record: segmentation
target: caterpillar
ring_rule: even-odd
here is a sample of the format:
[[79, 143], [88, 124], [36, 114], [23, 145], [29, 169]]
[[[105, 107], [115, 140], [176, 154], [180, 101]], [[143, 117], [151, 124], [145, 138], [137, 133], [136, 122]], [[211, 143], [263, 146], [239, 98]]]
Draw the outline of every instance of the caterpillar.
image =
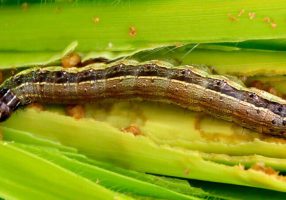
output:
[[147, 100], [165, 102], [175, 104], [194, 111], [198, 111], [206, 113], [212, 116], [236, 123], [246, 128], [262, 133], [285, 137], [286, 135], [286, 101], [280, 98], [263, 91], [256, 89], [247, 88], [223, 76], [209, 74], [204, 71], [191, 66], [182, 66], [174, 67], [167, 63], [159, 61], [152, 61], [141, 63], [131, 60], [123, 60], [106, 64], [100, 63], [94, 64], [80, 68], [71, 68], [51, 67], [31, 69], [25, 70], [6, 80], [0, 87], [0, 121], [6, 120], [17, 108], [33, 102], [64, 104], [70, 104], [92, 102], [107, 98], [120, 99], [130, 99], [139, 98], [143, 100]]

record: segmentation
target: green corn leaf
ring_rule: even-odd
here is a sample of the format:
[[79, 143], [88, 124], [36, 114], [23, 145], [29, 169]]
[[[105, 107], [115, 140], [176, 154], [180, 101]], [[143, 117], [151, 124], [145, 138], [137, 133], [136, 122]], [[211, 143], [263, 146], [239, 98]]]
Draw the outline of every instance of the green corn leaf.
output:
[[74, 42], [73, 42], [65, 48], [65, 50], [61, 52], [47, 51], [23, 51], [25, 52], [19, 51], [0, 51], [0, 68], [3, 69], [7, 69], [25, 67], [43, 66], [50, 65], [59, 65], [62, 58], [67, 55], [74, 51], [78, 44], [75, 40]]
[[[149, 197], [164, 199], [180, 199], [184, 200], [191, 199], [198, 199], [195, 195], [205, 197], [209, 197], [202, 190], [193, 194], [189, 196], [178, 192], [176, 192], [172, 189], [168, 189], [155, 184], [150, 183], [143, 181], [141, 181], [135, 177], [135, 178], [114, 172], [113, 169], [107, 170], [91, 164], [81, 162], [67, 157], [59, 151], [24, 145], [16, 145], [33, 153], [58, 165], [90, 180], [115, 191]], [[145, 175], [141, 173], [135, 173], [139, 176], [144, 177], [144, 176], [148, 177], [150, 175]], [[121, 169], [121, 171], [129, 172], [127, 170]], [[173, 185], [176, 186], [176, 184]]]
[[[264, 188], [280, 191], [286, 191], [284, 181], [275, 176], [271, 176], [259, 171], [250, 169], [246, 170], [236, 166], [229, 166], [205, 160], [201, 157], [199, 153], [189, 150], [184, 150], [162, 145], [155, 145], [152, 141], [145, 137], [135, 137], [132, 135], [124, 133], [105, 123], [96, 121], [89, 119], [85, 119], [77, 121], [69, 117], [49, 112], [38, 112], [26, 109], [25, 111], [19, 112], [1, 126], [8, 127], [12, 125], [14, 128], [27, 131], [36, 134], [58, 141], [66, 145], [73, 146], [85, 154], [97, 159], [109, 162], [111, 161], [116, 164], [123, 167], [145, 172], [181, 177], [235, 184]], [[42, 129], [47, 123], [51, 125]]]
[[45, 159], [39, 157], [3, 142], [0, 142], [0, 153], [1, 161], [0, 170], [1, 178], [0, 183], [1, 187], [0, 192], [1, 197], [8, 199], [82, 199], [80, 198], [89, 199], [112, 199], [116, 198], [121, 199], [132, 199], [113, 192], [104, 188], [103, 187], [73, 173], [53, 164]]
[[286, 5], [283, 0], [266, 1], [257, 0], [246, 2], [241, 0], [235, 1], [204, 1], [194, 0], [190, 1], [184, 0], [172, 1], [168, 0], [148, 1], [106, 1], [95, 0], [91, 1], [77, 1], [73, 2], [65, 1], [49, 1], [45, 3], [41, 1], [25, 1], [25, 4], [2, 3], [0, 21], [5, 22], [5, 27], [0, 32], [0, 51], [16, 50], [21, 51], [58, 51], [74, 40], [79, 40], [81, 51], [100, 50], [128, 50], [157, 44], [184, 43], [198, 43], [254, 40], [263, 39], [280, 39], [286, 37], [286, 29], [284, 25], [284, 10]]

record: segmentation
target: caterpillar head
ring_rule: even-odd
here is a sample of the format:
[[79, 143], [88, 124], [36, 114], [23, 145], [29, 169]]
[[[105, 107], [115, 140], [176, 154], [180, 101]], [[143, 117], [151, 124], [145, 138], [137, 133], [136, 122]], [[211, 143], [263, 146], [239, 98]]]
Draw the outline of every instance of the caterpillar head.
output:
[[0, 91], [0, 122], [4, 121], [9, 118], [13, 111], [17, 109], [18, 108], [20, 104], [20, 100], [10, 91], [12, 90], [1, 88]]

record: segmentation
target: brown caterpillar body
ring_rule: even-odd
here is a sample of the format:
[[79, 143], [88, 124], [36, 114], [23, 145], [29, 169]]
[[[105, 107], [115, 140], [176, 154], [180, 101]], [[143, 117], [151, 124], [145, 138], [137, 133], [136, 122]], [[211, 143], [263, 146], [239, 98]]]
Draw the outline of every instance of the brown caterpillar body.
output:
[[[172, 103], [196, 111], [201, 111], [222, 119], [235, 122], [240, 125], [258, 132], [281, 136], [284, 136], [286, 132], [286, 101], [262, 91], [246, 88], [222, 76], [210, 75], [203, 71], [194, 68], [190, 66], [178, 67], [170, 67], [168, 64], [157, 61], [152, 61], [145, 63], [140, 63], [133, 61], [120, 61], [109, 64], [97, 64], [81, 68], [71, 68], [65, 69], [58, 67], [53, 67], [29, 70], [24, 71], [7, 80], [1, 87], [3, 92], [1, 100], [0, 113], [3, 112], [0, 119], [4, 120], [20, 105], [24, 105], [32, 102], [49, 103], [64, 103], [68, 104], [92, 102], [107, 98], [121, 99], [122, 98], [140, 98], [144, 100], [162, 101]], [[10, 94], [9, 98], [5, 97], [5, 92]]]

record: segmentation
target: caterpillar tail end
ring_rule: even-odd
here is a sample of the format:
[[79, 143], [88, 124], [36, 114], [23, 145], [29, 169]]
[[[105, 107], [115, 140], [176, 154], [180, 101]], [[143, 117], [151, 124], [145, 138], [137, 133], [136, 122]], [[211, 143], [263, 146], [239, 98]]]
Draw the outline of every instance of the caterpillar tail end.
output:
[[11, 90], [2, 88], [0, 90], [0, 122], [2, 122], [6, 120], [10, 117], [14, 110], [15, 111], [20, 105], [20, 101], [17, 97]]

